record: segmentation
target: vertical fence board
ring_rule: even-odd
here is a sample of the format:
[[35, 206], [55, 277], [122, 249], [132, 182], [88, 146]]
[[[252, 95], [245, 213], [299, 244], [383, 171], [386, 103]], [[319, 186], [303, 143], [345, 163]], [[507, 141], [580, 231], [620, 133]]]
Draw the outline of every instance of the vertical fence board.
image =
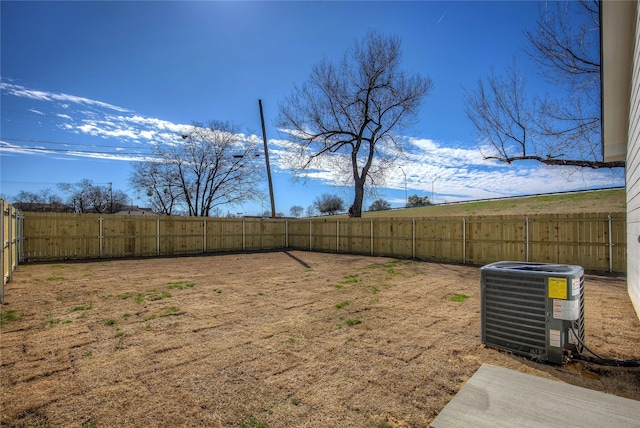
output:
[[106, 258], [115, 257], [129, 257], [159, 255], [164, 254], [158, 249], [157, 238], [157, 218], [148, 216], [119, 216], [117, 217], [104, 215], [102, 224], [103, 242], [103, 249], [102, 256]]
[[339, 230], [339, 244], [340, 252], [352, 254], [370, 254], [371, 249], [370, 246], [371, 237], [370, 226], [370, 221], [359, 219], [340, 219]]
[[215, 252], [220, 250], [223, 246], [223, 242], [225, 234], [225, 230], [224, 229], [225, 223], [213, 220], [208, 218], [206, 228], [206, 243], [205, 252]]
[[558, 225], [556, 219], [551, 219], [546, 216], [534, 215], [529, 217], [529, 258], [531, 262], [550, 263], [557, 263], [557, 231]]
[[[160, 217], [160, 247], [159, 251], [160, 255], [174, 255], [202, 253], [204, 245], [204, 222], [202, 217]], [[127, 248], [138, 245], [134, 236], [128, 234], [125, 238], [127, 241]]]
[[263, 242], [265, 231], [265, 224], [260, 220], [253, 219], [245, 222], [245, 236], [246, 250], [259, 250], [263, 249]]
[[338, 229], [338, 225], [335, 219], [328, 220], [314, 220], [312, 223], [312, 241], [311, 245], [314, 250], [330, 252], [337, 252], [337, 242], [336, 238]]
[[623, 213], [612, 218], [612, 251], [613, 255], [612, 259], [612, 272], [626, 272], [627, 268], [627, 248], [626, 244], [627, 234], [627, 219], [625, 214]]
[[310, 246], [310, 233], [309, 231], [311, 223], [309, 220], [296, 220], [292, 221], [289, 221], [288, 234], [289, 240], [289, 248], [303, 250], [308, 250]]
[[286, 223], [281, 220], [264, 220], [261, 222], [263, 228], [262, 235], [263, 239], [262, 240], [261, 249], [265, 250], [270, 249], [278, 249], [286, 247]]

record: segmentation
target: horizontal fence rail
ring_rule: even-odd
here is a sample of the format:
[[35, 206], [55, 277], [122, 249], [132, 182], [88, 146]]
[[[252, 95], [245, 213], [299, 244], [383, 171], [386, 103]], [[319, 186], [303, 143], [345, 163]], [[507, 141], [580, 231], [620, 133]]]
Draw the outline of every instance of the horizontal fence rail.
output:
[[488, 216], [412, 218], [267, 219], [249, 218], [165, 217], [51, 213], [24, 213], [24, 240], [22, 256], [28, 262], [81, 259], [185, 255], [222, 252], [291, 249], [394, 257], [480, 265], [501, 260], [581, 265], [589, 271], [626, 272], [626, 213], [618, 212], [607, 215], [589, 213], [521, 216]]

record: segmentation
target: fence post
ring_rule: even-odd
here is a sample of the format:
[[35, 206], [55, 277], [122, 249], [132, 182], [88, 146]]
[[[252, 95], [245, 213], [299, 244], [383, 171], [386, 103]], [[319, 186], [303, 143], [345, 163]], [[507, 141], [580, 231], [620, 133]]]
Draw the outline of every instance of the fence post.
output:
[[4, 258], [5, 246], [4, 232], [5, 226], [5, 202], [0, 199], [0, 218], [1, 216], [0, 225], [0, 269], [2, 273], [2, 287], [0, 291], [0, 304], [4, 304], [4, 297], [5, 283], [7, 279], [5, 276], [5, 256]]
[[462, 219], [463, 223], [463, 264], [466, 264], [466, 219], [464, 218]]
[[25, 261], [24, 252], [24, 215], [21, 210], [18, 216], [18, 228], [19, 250], [19, 257], [18, 262], [23, 262]]
[[525, 218], [525, 262], [529, 262], [529, 219], [527, 215]]
[[157, 255], [160, 255], [160, 219], [158, 216], [156, 219], [156, 239]]
[[412, 258], [415, 259], [416, 257], [416, 223], [415, 219], [412, 219]]
[[[13, 257], [13, 245], [12, 247], [13, 239], [13, 221], [12, 208], [9, 204], [8, 209], [8, 253], [9, 257], [8, 276], [7, 282], [12, 281], [12, 276], [14, 264]], [[4, 301], [4, 296], [3, 299]]]
[[613, 253], [612, 249], [613, 245], [612, 240], [612, 218], [610, 214], [608, 216], [608, 235], [609, 257], [609, 272], [613, 272]]
[[103, 258], [103, 218], [101, 215], [99, 218], [99, 258]]
[[373, 220], [371, 220], [370, 223], [370, 236], [371, 234], [370, 241], [370, 248], [371, 254], [373, 257], [374, 253], [374, 231]]

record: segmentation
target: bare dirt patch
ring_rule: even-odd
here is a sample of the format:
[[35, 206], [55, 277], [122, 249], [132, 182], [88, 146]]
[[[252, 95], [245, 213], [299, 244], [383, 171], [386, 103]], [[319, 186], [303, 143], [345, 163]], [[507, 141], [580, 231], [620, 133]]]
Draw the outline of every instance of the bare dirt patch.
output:
[[[484, 362], [640, 401], [640, 369], [611, 367], [578, 361], [562, 366], [542, 364], [480, 344], [480, 281], [479, 268], [383, 258], [293, 251], [238, 255], [26, 265], [22, 265], [7, 286], [0, 333], [1, 426], [65, 426], [88, 427], [127, 426], [290, 427], [294, 426], [425, 427]], [[585, 276], [586, 344], [603, 356], [620, 359], [637, 358], [640, 324], [628, 297], [624, 278]]]

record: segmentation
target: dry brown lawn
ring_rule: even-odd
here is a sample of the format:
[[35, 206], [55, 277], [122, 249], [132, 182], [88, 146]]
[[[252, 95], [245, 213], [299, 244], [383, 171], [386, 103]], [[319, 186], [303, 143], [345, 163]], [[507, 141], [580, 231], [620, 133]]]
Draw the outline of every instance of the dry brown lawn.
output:
[[[385, 258], [292, 251], [195, 257], [21, 265], [7, 286], [0, 333], [1, 425], [45, 427], [154, 427], [185, 426], [222, 427], [426, 427], [484, 362], [640, 401], [640, 369], [603, 366], [580, 361], [561, 366], [542, 364], [480, 344], [480, 275], [477, 267], [397, 260]], [[622, 359], [639, 358], [640, 324], [628, 297], [624, 278], [586, 275], [586, 345], [606, 357]], [[468, 295], [458, 302], [454, 295]]]

